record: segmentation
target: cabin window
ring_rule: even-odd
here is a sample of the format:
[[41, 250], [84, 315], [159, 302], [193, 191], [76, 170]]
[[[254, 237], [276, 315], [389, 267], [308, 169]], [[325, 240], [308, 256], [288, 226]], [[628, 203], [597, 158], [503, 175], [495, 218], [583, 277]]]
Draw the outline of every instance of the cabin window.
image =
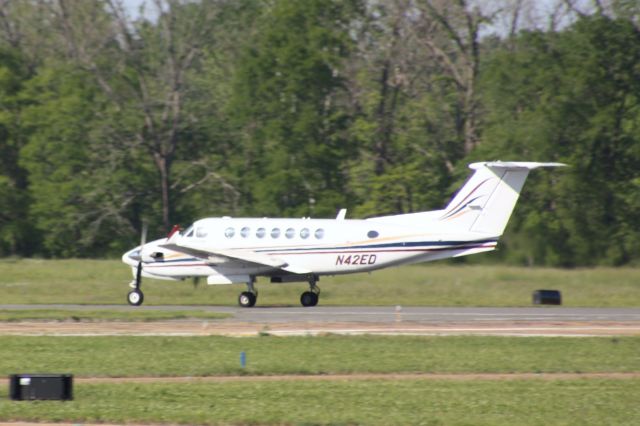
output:
[[272, 238], [277, 239], [280, 235], [280, 229], [278, 228], [273, 228], [270, 235], [271, 235]]
[[374, 239], [372, 238], [377, 238], [379, 235], [378, 231], [372, 230], [367, 233], [367, 235], [368, 237]]
[[286, 238], [290, 239], [294, 238], [295, 234], [295, 229], [293, 228], [288, 228], [285, 233], [286, 237]]
[[256, 236], [259, 238], [263, 238], [265, 236], [266, 232], [265, 228], [258, 228], [256, 232]]
[[240, 232], [240, 233], [243, 238], [247, 238], [250, 234], [250, 228], [248, 227], [243, 227]]
[[235, 229], [232, 227], [230, 227], [226, 229], [224, 234], [226, 238], [232, 238], [235, 234]]
[[316, 239], [322, 239], [324, 236], [324, 229], [320, 228], [318, 228], [317, 230], [316, 228], [315, 235], [314, 233]]
[[309, 229], [307, 228], [302, 228], [300, 232], [300, 237], [303, 239], [307, 239], [309, 237], [310, 233]]
[[206, 229], [207, 228], [202, 227], [198, 227], [196, 230], [196, 237], [201, 238], [207, 237], [208, 233]]

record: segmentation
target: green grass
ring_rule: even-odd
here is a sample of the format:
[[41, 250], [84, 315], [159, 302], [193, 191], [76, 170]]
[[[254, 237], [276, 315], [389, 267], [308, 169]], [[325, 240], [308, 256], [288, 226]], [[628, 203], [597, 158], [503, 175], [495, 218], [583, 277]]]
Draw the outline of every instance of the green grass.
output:
[[[0, 387], [0, 421], [105, 422], [113, 423], [232, 424], [457, 425], [637, 424], [640, 413], [637, 397], [640, 393], [640, 378], [549, 380], [536, 378], [507, 380], [459, 380], [385, 379], [320, 381], [292, 380], [234, 382], [144, 383], [101, 384], [75, 383], [73, 402], [8, 402], [6, 386]], [[430, 372], [436, 373], [583, 372], [640, 372], [640, 337], [605, 338], [478, 337], [397, 337], [365, 336], [349, 337], [329, 335], [320, 337], [275, 337], [229, 338], [213, 336], [193, 337], [22, 337], [0, 336], [0, 377], [11, 373], [48, 372], [71, 373], [77, 376], [173, 376], [359, 373]], [[239, 353], [247, 352], [247, 369], [239, 368]]]
[[[640, 269], [628, 268], [561, 269], [494, 266], [457, 266], [438, 263], [386, 269], [369, 274], [360, 274], [321, 278], [321, 305], [399, 305], [454, 306], [531, 306], [531, 293], [537, 289], [556, 289], [562, 291], [564, 306], [635, 307], [640, 306]], [[0, 291], [3, 303], [13, 304], [30, 303], [126, 304], [127, 283], [132, 279], [130, 269], [117, 260], [64, 260], [0, 259]], [[196, 287], [190, 280], [179, 282], [144, 280], [145, 304], [180, 304], [237, 305], [237, 295], [246, 287], [242, 285], [208, 286], [202, 282]], [[271, 284], [265, 279], [259, 279], [257, 286], [260, 292], [258, 306], [285, 305], [299, 306], [299, 294], [306, 289], [306, 284]]]
[[175, 320], [193, 319], [214, 320], [228, 318], [232, 314], [201, 311], [147, 311], [135, 310], [135, 308], [123, 310], [80, 310], [46, 309], [10, 310], [0, 310], [0, 322], [14, 322], [31, 320], [44, 321], [76, 321], [81, 322], [108, 321], [147, 322], [152, 321]]
[[[424, 380], [388, 381], [286, 382], [156, 384], [119, 384], [99, 385], [81, 384], [75, 387], [75, 400], [70, 402], [0, 402], [0, 419], [14, 421], [99, 422], [124, 423], [239, 424], [430, 425], [600, 425], [604, 424], [635, 425], [640, 417], [640, 408], [637, 398], [640, 393], [640, 379], [611, 380], [587, 380], [548, 381], [540, 380], [490, 381], [436, 381]], [[1, 389], [0, 398], [6, 397], [6, 390]]]
[[[41, 372], [71, 373], [78, 376], [204, 376], [245, 374], [258, 375], [301, 374], [418, 372], [422, 373], [599, 372], [640, 372], [640, 337], [607, 338], [603, 337], [586, 338], [536, 337], [521, 338], [507, 337], [438, 337], [340, 336], [331, 335], [319, 337], [265, 337], [235, 338], [215, 336], [190, 337], [34, 337], [0, 336], [0, 376], [16, 373]], [[247, 368], [241, 369], [238, 357], [243, 350], [247, 356]]]

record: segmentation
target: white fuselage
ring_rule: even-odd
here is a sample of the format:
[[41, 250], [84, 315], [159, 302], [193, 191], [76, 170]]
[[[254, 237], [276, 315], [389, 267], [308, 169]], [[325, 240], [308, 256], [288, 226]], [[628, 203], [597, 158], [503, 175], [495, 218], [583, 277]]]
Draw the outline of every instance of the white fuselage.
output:
[[[297, 274], [330, 275], [370, 271], [390, 266], [427, 261], [494, 250], [498, 238], [476, 233], [457, 233], [447, 232], [446, 225], [437, 220], [432, 220], [417, 226], [408, 222], [406, 226], [374, 220], [237, 218], [206, 218], [198, 221], [176, 239], [176, 243], [209, 252], [221, 250], [247, 250], [282, 261], [289, 265], [295, 265]], [[168, 240], [164, 238], [144, 244], [141, 255], [144, 277], [179, 279], [196, 276], [225, 276], [229, 277], [264, 276], [280, 276], [288, 274], [271, 266], [260, 264], [249, 264], [224, 257], [212, 255], [206, 259], [159, 247]], [[129, 255], [140, 252], [138, 247], [124, 254], [123, 261], [135, 268], [138, 262]], [[239, 278], [230, 282], [242, 282], [244, 278]], [[212, 278], [211, 283], [228, 283], [218, 282]], [[162, 253], [161, 257], [152, 255]]]

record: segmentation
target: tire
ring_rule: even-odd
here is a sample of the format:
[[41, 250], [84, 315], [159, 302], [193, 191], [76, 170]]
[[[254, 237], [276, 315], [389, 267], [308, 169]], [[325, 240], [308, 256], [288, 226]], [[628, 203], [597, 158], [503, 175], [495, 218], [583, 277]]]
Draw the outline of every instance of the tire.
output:
[[132, 290], [134, 291], [130, 291], [127, 295], [127, 300], [130, 305], [135, 306], [141, 306], [144, 300], [144, 296], [143, 293], [139, 290]]
[[255, 306], [257, 299], [256, 295], [254, 293], [248, 292], [243, 292], [239, 295], [238, 299], [238, 303], [241, 307], [245, 307], [247, 308]]
[[309, 291], [302, 293], [300, 300], [302, 306], [307, 307], [312, 307], [317, 305], [319, 298], [317, 294], [310, 291]]

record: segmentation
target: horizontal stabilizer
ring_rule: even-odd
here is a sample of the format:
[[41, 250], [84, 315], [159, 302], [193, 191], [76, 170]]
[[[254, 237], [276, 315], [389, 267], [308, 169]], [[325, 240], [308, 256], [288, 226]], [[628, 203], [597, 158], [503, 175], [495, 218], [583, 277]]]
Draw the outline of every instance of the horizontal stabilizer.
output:
[[524, 169], [531, 170], [542, 167], [563, 167], [568, 165], [563, 163], [547, 162], [543, 163], [537, 162], [507, 162], [495, 161], [493, 162], [478, 162], [469, 164], [469, 168], [475, 170], [485, 167], [505, 169]]

